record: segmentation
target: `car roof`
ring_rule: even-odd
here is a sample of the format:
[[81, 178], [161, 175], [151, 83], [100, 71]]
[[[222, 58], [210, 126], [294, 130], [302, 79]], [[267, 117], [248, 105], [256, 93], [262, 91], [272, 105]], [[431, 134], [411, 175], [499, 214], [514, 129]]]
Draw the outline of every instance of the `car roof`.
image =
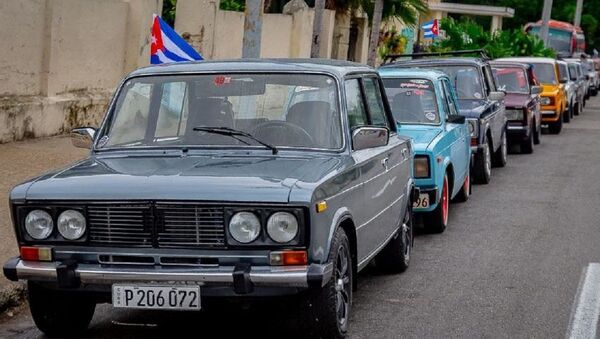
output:
[[436, 70], [430, 69], [415, 68], [393, 67], [385, 67], [378, 70], [382, 78], [383, 77], [401, 77], [420, 78], [424, 78], [429, 80], [434, 81], [442, 77], [448, 78], [444, 72]]
[[395, 67], [409, 67], [412, 65], [442, 65], [455, 64], [464, 65], [483, 66], [487, 63], [483, 59], [474, 57], [461, 57], [439, 58], [431, 58], [427, 57], [423, 58], [408, 60], [398, 60], [392, 63], [383, 66], [380, 68]]
[[568, 63], [581, 63], [583, 62], [579, 59], [575, 58], [565, 58], [562, 60]]
[[512, 61], [514, 60], [508, 61], [498, 60], [494, 60], [490, 62], [491, 67], [496, 66], [514, 67], [518, 67], [528, 69], [532, 67], [531, 64], [524, 62]]
[[557, 60], [552, 58], [542, 57], [510, 57], [506, 58], [500, 58], [495, 60], [498, 61], [513, 61], [529, 63], [545, 63], [552, 64], [556, 63]]
[[377, 71], [373, 68], [362, 64], [341, 60], [323, 59], [228, 59], [224, 60], [197, 61], [189, 62], [181, 62], [151, 66], [138, 69], [130, 73], [128, 77], [147, 75], [178, 74], [188, 73], [243, 72], [324, 72], [343, 77], [347, 74], [365, 72], [375, 73]]

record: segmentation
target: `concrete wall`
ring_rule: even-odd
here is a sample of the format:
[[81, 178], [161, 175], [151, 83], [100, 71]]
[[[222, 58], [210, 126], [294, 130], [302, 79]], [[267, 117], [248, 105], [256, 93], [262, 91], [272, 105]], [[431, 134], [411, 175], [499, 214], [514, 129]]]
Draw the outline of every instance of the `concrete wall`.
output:
[[31, 137], [48, 136], [65, 132], [78, 125], [98, 125], [104, 114], [110, 95], [127, 72], [149, 63], [149, 31], [152, 21], [152, 13], [161, 13], [163, 0], [1, 0], [0, 5], [0, 39], [5, 47], [0, 55], [0, 143]]

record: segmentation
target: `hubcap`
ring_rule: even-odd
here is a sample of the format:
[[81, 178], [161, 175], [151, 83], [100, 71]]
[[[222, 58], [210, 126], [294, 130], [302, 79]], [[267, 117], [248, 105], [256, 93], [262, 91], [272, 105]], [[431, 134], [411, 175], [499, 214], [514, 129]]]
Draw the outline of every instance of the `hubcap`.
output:
[[348, 252], [345, 246], [341, 245], [339, 249], [336, 265], [335, 279], [336, 301], [336, 312], [338, 324], [342, 330], [346, 329], [348, 320], [350, 301], [350, 276], [349, 272], [350, 268]]
[[442, 220], [444, 225], [447, 225], [448, 215], [448, 184], [447, 177], [444, 178], [444, 179], [441, 203], [442, 203]]
[[502, 144], [502, 157], [503, 157], [502, 161], [504, 162], [507, 157], [507, 141], [506, 134], [503, 135]]

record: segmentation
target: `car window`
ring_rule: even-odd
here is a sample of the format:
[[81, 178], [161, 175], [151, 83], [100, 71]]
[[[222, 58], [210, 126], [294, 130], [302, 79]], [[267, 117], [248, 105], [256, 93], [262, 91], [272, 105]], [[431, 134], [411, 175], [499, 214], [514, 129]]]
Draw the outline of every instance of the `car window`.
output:
[[434, 85], [431, 81], [423, 79], [401, 78], [384, 78], [383, 80], [385, 89], [395, 120], [401, 123], [418, 124], [426, 124], [439, 123], [439, 114]]
[[345, 81], [346, 102], [348, 118], [349, 122], [349, 127], [352, 129], [359, 126], [367, 125], [368, 123], [366, 111], [362, 97], [360, 84], [358, 79], [350, 79]]
[[538, 80], [543, 84], [550, 84], [554, 85], [558, 84], [556, 77], [555, 67], [554, 64], [546, 63], [532, 63], [534, 72]]
[[371, 120], [371, 125], [382, 126], [388, 126], [381, 90], [379, 83], [377, 79], [372, 77], [368, 77], [363, 79], [363, 83], [368, 106], [368, 110]]
[[445, 65], [443, 66], [439, 66], [431, 67], [445, 73], [451, 80], [455, 88], [459, 100], [463, 100], [484, 99], [484, 85], [480, 76], [479, 70], [475, 66], [457, 65]]
[[567, 65], [565, 64], [560, 63], [559, 66], [559, 75], [561, 79], [564, 78], [569, 78], [568, 69]]
[[574, 81], [578, 80], [577, 70], [577, 66], [574, 64], [569, 64], [568, 67], [569, 67], [570, 79]]
[[453, 93], [453, 89], [448, 80], [444, 79], [443, 78], [442, 83], [443, 87], [445, 95], [444, 95], [447, 102], [448, 110], [448, 115], [458, 115], [459, 113], [456, 101], [455, 100], [455, 94]]
[[498, 66], [493, 68], [493, 72], [498, 83], [498, 88], [508, 93], [529, 93], [529, 88], [527, 78], [525, 72], [522, 68], [518, 67], [504, 67]]
[[117, 114], [112, 124], [111, 128], [110, 144], [128, 144], [141, 141], [144, 139], [148, 122], [148, 116], [150, 104], [150, 96], [155, 84], [138, 82], [132, 84], [126, 85], [126, 94], [121, 96], [120, 105], [120, 114]]
[[185, 129], [185, 120], [187, 117], [187, 84], [184, 82], [170, 82], [164, 84], [162, 87], [162, 93], [155, 134], [155, 138], [180, 136]]

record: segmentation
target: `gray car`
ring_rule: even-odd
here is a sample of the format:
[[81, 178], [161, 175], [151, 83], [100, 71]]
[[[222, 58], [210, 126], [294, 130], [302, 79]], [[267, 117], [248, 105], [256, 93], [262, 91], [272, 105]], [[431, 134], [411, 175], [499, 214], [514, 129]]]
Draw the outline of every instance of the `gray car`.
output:
[[569, 75], [570, 79], [575, 85], [576, 90], [575, 103], [573, 111], [574, 115], [578, 115], [582, 113], [586, 101], [587, 85], [587, 81], [582, 68], [580, 62], [571, 60], [566, 60], [568, 67]]
[[15, 187], [10, 194], [10, 203], [20, 254], [5, 264], [4, 275], [11, 280], [28, 280], [30, 310], [37, 326], [48, 335], [69, 335], [85, 331], [92, 317], [96, 303], [109, 302], [115, 307], [169, 310], [200, 310], [204, 297], [245, 298], [298, 295], [304, 326], [322, 337], [343, 337], [347, 331], [357, 273], [377, 256], [377, 267], [398, 273], [408, 268], [413, 240], [411, 203], [418, 192], [413, 183], [413, 153], [409, 139], [398, 136], [379, 76], [374, 69], [350, 62], [303, 60], [234, 60], [176, 64], [145, 68], [130, 73], [119, 87], [100, 129], [84, 128], [73, 130], [73, 144], [92, 148], [89, 157], [66, 168], [43, 175]]

